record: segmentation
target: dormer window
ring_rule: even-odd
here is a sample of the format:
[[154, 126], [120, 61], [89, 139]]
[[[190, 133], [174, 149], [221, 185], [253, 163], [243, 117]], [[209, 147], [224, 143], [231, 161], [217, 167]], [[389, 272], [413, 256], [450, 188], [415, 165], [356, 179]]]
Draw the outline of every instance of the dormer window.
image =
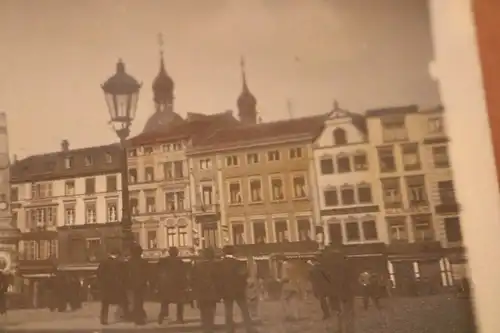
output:
[[66, 157], [65, 160], [65, 168], [68, 169], [72, 168], [73, 167], [73, 163], [74, 161], [73, 157]]
[[338, 128], [333, 131], [333, 137], [335, 146], [336, 145], [342, 145], [347, 144], [347, 137], [346, 132], [345, 130], [341, 128]]
[[137, 157], [137, 149], [130, 149], [128, 152], [129, 157]]
[[106, 161], [106, 163], [112, 163], [113, 159], [112, 155], [110, 153], [106, 153], [105, 159]]
[[144, 154], [145, 155], [149, 155], [153, 154], [154, 149], [152, 148], [154, 147], [145, 147], [143, 148]]
[[84, 160], [85, 166], [91, 166], [93, 164], [93, 160], [91, 155], [87, 155]]

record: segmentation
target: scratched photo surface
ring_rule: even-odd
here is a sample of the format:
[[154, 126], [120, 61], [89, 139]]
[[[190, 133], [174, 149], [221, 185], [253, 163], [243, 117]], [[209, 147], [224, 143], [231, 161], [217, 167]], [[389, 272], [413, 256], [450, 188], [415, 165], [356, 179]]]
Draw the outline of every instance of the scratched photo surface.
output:
[[182, 332], [323, 332], [466, 333], [475, 332], [466, 254], [462, 241], [460, 205], [455, 198], [453, 173], [448, 154], [446, 107], [440, 100], [437, 83], [428, 72], [434, 57], [428, 6], [423, 0], [242, 0], [124, 1], [1, 0], [0, 9], [0, 326], [5, 331], [52, 331], [95, 332], [104, 330]]

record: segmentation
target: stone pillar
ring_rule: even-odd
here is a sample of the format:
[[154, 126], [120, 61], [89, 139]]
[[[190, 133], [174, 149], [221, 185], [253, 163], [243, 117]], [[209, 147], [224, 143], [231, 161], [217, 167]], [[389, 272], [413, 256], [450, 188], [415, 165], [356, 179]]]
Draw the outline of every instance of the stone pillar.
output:
[[[10, 203], [10, 174], [9, 169], [10, 165], [9, 160], [7, 121], [5, 113], [0, 113], [0, 271], [17, 276], [18, 252], [18, 243], [20, 236], [20, 232], [12, 218]], [[16, 282], [12, 285], [18, 285]]]

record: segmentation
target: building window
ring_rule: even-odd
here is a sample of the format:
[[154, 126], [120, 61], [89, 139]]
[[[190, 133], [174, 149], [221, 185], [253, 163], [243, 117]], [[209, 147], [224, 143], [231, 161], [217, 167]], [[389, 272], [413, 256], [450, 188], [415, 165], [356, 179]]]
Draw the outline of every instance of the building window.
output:
[[358, 200], [360, 204], [368, 204], [372, 203], [372, 193], [370, 185], [366, 184], [362, 184], [357, 186], [357, 188]]
[[147, 213], [155, 213], [156, 211], [156, 193], [154, 192], [150, 193], [146, 193], [146, 209]]
[[209, 158], [205, 159], [201, 159], [199, 162], [200, 171], [201, 170], [210, 170], [212, 167], [212, 160]]
[[432, 153], [433, 157], [434, 165], [437, 168], [447, 168], [450, 166], [447, 146], [435, 146], [437, 147], [432, 147]]
[[305, 176], [301, 175], [296, 175], [298, 176], [293, 176], [293, 192], [294, 198], [305, 198], [307, 197], [307, 193]]
[[330, 242], [330, 244], [341, 245], [343, 244], [343, 238], [342, 225], [338, 222], [334, 221], [336, 222], [329, 222], [328, 225], [328, 231]]
[[174, 178], [174, 167], [172, 162], [166, 162], [163, 164], [164, 178], [166, 180], [170, 180]]
[[52, 197], [52, 183], [34, 183], [31, 185], [32, 199], [40, 199]]
[[244, 233], [244, 225], [241, 223], [233, 223], [231, 226], [232, 240], [234, 245], [241, 245], [245, 244]]
[[202, 205], [205, 206], [211, 206], [213, 203], [213, 189], [212, 185], [202, 185], [201, 189], [202, 197]]
[[404, 115], [400, 116], [395, 116], [383, 117], [381, 120], [382, 125], [383, 137], [384, 142], [402, 141], [408, 139], [407, 130], [405, 124], [405, 116]]
[[298, 240], [301, 241], [307, 241], [311, 240], [311, 224], [309, 219], [303, 218], [298, 218], [297, 220], [297, 224]]
[[107, 201], [106, 203], [107, 217], [107, 221], [110, 222], [116, 222], [118, 219], [118, 215], [117, 202], [115, 201]]
[[95, 182], [95, 178], [86, 178], [85, 181], [85, 194], [94, 194], [96, 193]]
[[427, 197], [425, 187], [425, 183], [424, 176], [409, 176], [405, 178], [407, 186], [408, 199], [411, 207], [417, 207], [427, 203]]
[[164, 152], [168, 152], [172, 150], [172, 148], [171, 144], [163, 144], [162, 147], [162, 151]]
[[165, 203], [166, 211], [169, 212], [175, 212], [176, 210], [176, 204], [175, 193], [173, 192], [166, 192], [165, 195]]
[[277, 150], [272, 150], [274, 151], [269, 151], [267, 154], [268, 161], [279, 161], [280, 159], [280, 152]]
[[442, 117], [434, 117], [428, 119], [428, 132], [432, 134], [443, 133], [444, 128], [443, 124], [443, 120]]
[[229, 185], [229, 203], [232, 204], [240, 204], [242, 203], [241, 186], [239, 182], [230, 182]]
[[353, 158], [354, 166], [354, 170], [357, 171], [361, 171], [368, 170], [368, 164], [367, 157], [365, 153], [356, 153]]
[[459, 217], [448, 217], [444, 219], [444, 224], [445, 228], [446, 238], [448, 242], [461, 242], [462, 240], [462, 235], [460, 221]]
[[65, 194], [66, 196], [75, 195], [75, 181], [71, 180], [69, 180], [65, 182]]
[[87, 260], [93, 262], [99, 259], [100, 259], [101, 238], [92, 239], [94, 238], [90, 239], [86, 239], [86, 246]]
[[430, 241], [434, 240], [432, 225], [431, 220], [431, 215], [423, 215], [419, 216], [411, 216], [414, 230], [414, 237], [415, 241]]
[[337, 206], [339, 203], [337, 191], [335, 188], [329, 188], [325, 190], [324, 191], [324, 196], [325, 206]]
[[414, 143], [412, 144], [406, 144], [401, 146], [402, 151], [402, 155], [404, 170], [406, 171], [419, 170], [421, 167], [420, 158], [418, 148], [418, 144]]
[[147, 147], [143, 147], [144, 156], [145, 155], [152, 155], [154, 151], [153, 147], [149, 146]]
[[229, 167], [234, 167], [239, 165], [239, 160], [237, 156], [233, 155], [231, 156], [226, 156], [225, 160], [226, 162], [226, 166]]
[[179, 246], [182, 247], [184, 247], [188, 245], [187, 240], [187, 235], [188, 237], [187, 231], [187, 227], [183, 226], [179, 226], [177, 231], [178, 233]]
[[113, 162], [113, 157], [110, 153], [106, 153], [105, 155], [105, 159], [106, 163], [110, 164], [111, 163]]
[[442, 204], [456, 204], [455, 192], [454, 188], [453, 181], [449, 180], [450, 181], [442, 181], [438, 182], [438, 188], [440, 200]]
[[177, 191], [176, 193], [175, 191], [176, 203], [176, 210], [179, 211], [184, 211], [185, 207], [185, 195], [184, 191]]
[[351, 171], [351, 168], [350, 157], [346, 155], [341, 155], [337, 157], [337, 169], [339, 173], [346, 173]]
[[133, 168], [128, 169], [129, 179], [130, 184], [134, 184], [138, 182], [138, 176], [137, 178], [138, 172], [137, 174], [137, 169]]
[[351, 205], [355, 204], [355, 192], [353, 188], [351, 187], [342, 187], [341, 190], [342, 205]]
[[345, 130], [341, 128], [336, 128], [333, 132], [333, 136], [334, 144], [337, 145], [343, 145], [347, 144], [347, 135]]
[[138, 215], [139, 213], [139, 201], [137, 197], [131, 197], [130, 200], [130, 210], [132, 215]]
[[11, 195], [10, 193], [11, 201], [15, 202], [18, 201], [19, 201], [19, 189], [16, 187], [12, 187], [11, 190]]
[[271, 197], [272, 201], [279, 201], [284, 200], [284, 195], [283, 182], [282, 178], [278, 177], [271, 177]]
[[75, 207], [73, 206], [66, 206], [65, 209], [65, 225], [74, 225], [76, 222], [76, 214]]
[[401, 208], [402, 206], [401, 190], [400, 187], [399, 178], [387, 178], [381, 180], [384, 204], [386, 208]]
[[96, 204], [92, 202], [93, 203], [86, 203], [85, 206], [85, 223], [88, 224], [92, 224], [97, 222], [97, 217]]
[[175, 227], [167, 227], [167, 246], [170, 247], [178, 246], [177, 241], [177, 235], [176, 231], [177, 231]]
[[364, 240], [369, 241], [373, 241], [378, 240], [378, 234], [375, 220], [366, 220], [361, 222]]
[[106, 177], [106, 191], [109, 192], [116, 192], [117, 190], [117, 179], [116, 175], [111, 175]]
[[287, 221], [283, 221], [281, 220], [279, 221], [274, 221], [274, 223], [276, 242], [279, 243], [287, 242], [289, 241], [288, 230], [288, 225]]
[[69, 169], [73, 167], [74, 163], [74, 158], [72, 157], [66, 157], [64, 161], [65, 167], [67, 169]]
[[252, 222], [253, 228], [254, 243], [257, 244], [262, 244], [266, 243], [267, 239], [266, 226], [264, 221], [260, 222], [261, 221], [257, 222]]
[[333, 159], [331, 158], [322, 158], [320, 161], [320, 166], [321, 174], [325, 175], [326, 174], [333, 174], [334, 172], [334, 166]]
[[252, 165], [252, 164], [256, 164], [260, 162], [259, 154], [255, 153], [250, 153], [248, 154], [247, 155], [247, 164]]
[[147, 245], [148, 249], [157, 249], [158, 247], [158, 242], [157, 231], [155, 230], [148, 230], [147, 233]]
[[391, 243], [392, 242], [408, 242], [408, 231], [405, 217], [391, 217], [386, 219], [389, 230], [389, 235]]
[[87, 155], [86, 157], [85, 155], [84, 161], [84, 165], [87, 166], [91, 166], [93, 163], [93, 159], [91, 155]]
[[184, 165], [183, 161], [174, 161], [173, 166], [174, 164], [174, 178], [176, 179], [180, 179], [184, 178]]
[[393, 146], [389, 147], [378, 148], [378, 154], [379, 160], [380, 172], [395, 172], [396, 170], [396, 165], [394, 156], [393, 151]]
[[128, 156], [131, 157], [137, 157], [137, 149], [129, 149], [128, 152]]
[[261, 180], [259, 179], [250, 179], [249, 184], [250, 192], [250, 196], [251, 202], [262, 202], [262, 187]]
[[303, 149], [301, 147], [297, 147], [295, 148], [291, 148], [289, 151], [289, 155], [290, 159], [295, 159], [302, 158], [303, 156]]
[[356, 221], [349, 221], [345, 223], [345, 229], [346, 241], [349, 242], [357, 242], [361, 240], [361, 234], [359, 226], [359, 223]]
[[147, 167], [146, 166], [144, 170], [145, 174], [145, 181], [148, 182], [153, 182], [155, 178], [154, 173], [154, 167], [150, 166]]

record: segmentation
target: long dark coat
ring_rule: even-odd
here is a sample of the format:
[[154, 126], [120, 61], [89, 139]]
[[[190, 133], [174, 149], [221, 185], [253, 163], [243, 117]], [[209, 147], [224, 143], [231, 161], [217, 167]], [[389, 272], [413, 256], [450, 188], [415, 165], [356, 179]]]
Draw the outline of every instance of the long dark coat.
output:
[[245, 262], [232, 257], [225, 257], [217, 262], [217, 284], [218, 290], [223, 299], [244, 299], [246, 296], [248, 274], [246, 264]]
[[194, 264], [191, 273], [191, 284], [193, 296], [197, 301], [208, 302], [212, 301], [216, 302], [220, 300], [221, 296], [217, 287], [218, 283], [217, 268], [218, 270], [217, 263], [213, 260], [202, 260]]
[[187, 264], [177, 257], [167, 257], [159, 260], [158, 264], [158, 288], [159, 298], [163, 301], [171, 303], [182, 303], [187, 301], [188, 291], [188, 269]]
[[125, 264], [118, 259], [108, 258], [100, 264], [97, 270], [97, 277], [102, 301], [111, 304], [122, 304], [126, 298], [127, 272]]
[[309, 269], [309, 276], [312, 287], [313, 294], [318, 298], [323, 297], [327, 295], [330, 287], [330, 282], [327, 275], [324, 271], [319, 263], [314, 263]]

